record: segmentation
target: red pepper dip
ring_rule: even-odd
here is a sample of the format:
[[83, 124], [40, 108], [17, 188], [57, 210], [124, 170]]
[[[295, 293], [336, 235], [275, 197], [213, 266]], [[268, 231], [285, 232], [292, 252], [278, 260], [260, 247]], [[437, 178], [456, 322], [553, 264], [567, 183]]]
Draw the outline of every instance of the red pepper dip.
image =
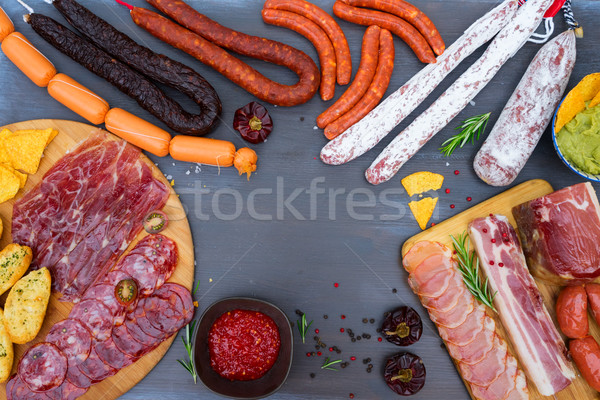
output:
[[280, 345], [280, 337], [278, 328], [274, 321], [268, 316], [259, 312], [238, 309], [222, 314], [214, 323], [209, 332], [209, 350], [211, 362], [211, 366], [219, 375], [232, 381], [245, 381], [258, 379], [270, 370], [278, 357]]

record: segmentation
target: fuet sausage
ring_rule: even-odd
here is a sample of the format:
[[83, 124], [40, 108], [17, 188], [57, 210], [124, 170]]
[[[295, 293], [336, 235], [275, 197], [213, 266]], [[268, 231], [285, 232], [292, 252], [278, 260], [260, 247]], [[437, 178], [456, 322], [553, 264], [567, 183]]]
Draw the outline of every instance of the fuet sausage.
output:
[[589, 385], [597, 391], [600, 391], [600, 347], [596, 341], [592, 336], [586, 336], [585, 338], [579, 339], [571, 340], [569, 344], [569, 350], [573, 359], [581, 374]]
[[365, 176], [370, 183], [377, 184], [384, 182], [392, 178], [404, 164], [408, 160], [437, 133], [441, 130], [466, 107], [469, 103], [491, 80], [507, 60], [515, 54], [527, 40], [538, 26], [546, 10], [553, 0], [529, 0], [519, 8], [515, 18], [510, 21], [495, 38], [480, 58], [464, 73], [424, 112], [417, 118], [387, 146], [367, 170]]
[[588, 308], [593, 316], [597, 323], [600, 323], [600, 284], [594, 283], [588, 283], [584, 286], [588, 297], [589, 304]]
[[[213, 68], [258, 98], [276, 105], [287, 106], [302, 104], [311, 99], [318, 90], [320, 82], [319, 69], [311, 58], [303, 52], [285, 44], [260, 37], [252, 36], [226, 28], [194, 10], [182, 1], [160, 0], [148, 0], [148, 2], [187, 28], [182, 27], [151, 11], [135, 7], [131, 12], [131, 17], [135, 23], [158, 38], [191, 55]], [[284, 85], [270, 80], [244, 62], [229, 54], [224, 48], [248, 56], [287, 67], [299, 76], [299, 81], [294, 85]]]
[[153, 154], [162, 157], [169, 154], [169, 146], [171, 139], [171, 135], [162, 129], [126, 111], [119, 108], [113, 108], [106, 113], [105, 122], [106, 129], [134, 145]]
[[10, 18], [0, 6], [0, 44], [4, 39], [5, 37], [14, 32], [14, 25], [11, 19]]
[[268, 9], [262, 9], [262, 17], [264, 22], [270, 24], [291, 29], [307, 38], [317, 50], [321, 66], [321, 73], [320, 94], [323, 101], [327, 101], [333, 98], [335, 93], [336, 71], [336, 60], [335, 51], [329, 38], [323, 30], [309, 19], [297, 14], [285, 11]]
[[564, 93], [576, 60], [576, 40], [574, 31], [568, 30], [544, 45], [534, 58], [475, 158], [473, 163], [475, 172], [484, 182], [494, 186], [505, 186], [513, 182], [528, 160], [549, 123]]
[[402, 19], [412, 24], [423, 36], [437, 55], [443, 54], [445, 47], [444, 42], [439, 32], [431, 20], [417, 7], [403, 0], [339, 0], [350, 6], [372, 8], [381, 11], [393, 14]]
[[394, 56], [395, 54], [392, 34], [387, 29], [381, 29], [380, 34], [379, 58], [376, 71], [374, 77], [365, 94], [354, 107], [326, 127], [324, 133], [328, 139], [332, 139], [336, 137], [371, 111], [379, 102], [382, 98], [389, 85], [394, 66]]
[[51, 97], [67, 107], [93, 124], [98, 125], [104, 123], [106, 115], [110, 108], [108, 102], [87, 88], [77, 82], [65, 74], [59, 73], [50, 80], [47, 90]]
[[209, 132], [215, 125], [221, 112], [221, 102], [215, 90], [202, 76], [192, 69], [162, 54], [158, 54], [146, 47], [140, 45], [133, 40], [93, 13], [73, 0], [53, 0], [52, 4], [63, 15], [67, 21], [95, 45], [143, 75], [181, 91], [201, 107], [201, 114], [179, 117], [182, 130], [174, 129], [179, 132], [196, 135], [203, 135]]
[[387, 13], [350, 6], [340, 1], [336, 1], [333, 6], [333, 11], [336, 16], [346, 21], [362, 25], [377, 25], [392, 32], [403, 40], [413, 51], [421, 62], [428, 63], [436, 63], [436, 58], [431, 48], [423, 36], [417, 29], [407, 22], [400, 18]]
[[57, 71], [53, 64], [19, 32], [13, 32], [6, 37], [2, 42], [1, 48], [7, 57], [31, 80], [39, 87], [46, 87], [51, 79], [56, 75]]
[[335, 20], [326, 12], [317, 6], [305, 0], [266, 0], [264, 4], [263, 8], [287, 11], [295, 13], [305, 17], [309, 19], [318, 25], [326, 32], [332, 43], [336, 53], [337, 79], [338, 84], [345, 85], [350, 82], [352, 73], [352, 67], [351, 56], [347, 40], [342, 30]]
[[455, 41], [438, 59], [437, 63], [428, 65], [397, 90], [365, 117], [342, 134], [324, 146], [321, 152], [321, 160], [327, 164], [340, 165], [353, 160], [370, 150], [386, 136], [423, 102], [428, 96], [457, 65], [474, 52], [478, 48], [496, 35], [513, 17], [517, 9], [517, 2], [513, 0], [507, 0], [490, 11], [471, 25], [460, 38]]
[[586, 291], [583, 286], [567, 286], [562, 289], [557, 299], [556, 308], [557, 321], [562, 332], [568, 337], [573, 339], [582, 338], [588, 334], [589, 330], [587, 311], [587, 307], [588, 303]]
[[153, 83], [146, 78], [74, 33], [51, 18], [35, 13], [27, 16], [27, 20], [31, 25], [35, 32], [59, 50], [92, 72], [108, 81], [130, 97], [136, 100], [140, 106], [148, 111], [176, 132], [186, 133], [194, 131], [199, 125], [193, 120], [201, 117], [192, 115], [184, 110], [179, 104], [169, 97]]
[[317, 126], [322, 129], [340, 117], [351, 109], [365, 94], [375, 74], [379, 56], [380, 28], [374, 25], [367, 28], [363, 37], [360, 64], [354, 80], [341, 97], [317, 118]]

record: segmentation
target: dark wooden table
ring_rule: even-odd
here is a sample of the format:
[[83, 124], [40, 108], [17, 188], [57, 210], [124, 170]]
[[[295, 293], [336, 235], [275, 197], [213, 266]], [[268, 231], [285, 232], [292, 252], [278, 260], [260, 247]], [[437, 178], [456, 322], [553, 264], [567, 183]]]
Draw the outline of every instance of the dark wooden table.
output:
[[[270, 301], [281, 307], [294, 322], [298, 308], [314, 321], [304, 346], [296, 335], [294, 361], [289, 379], [274, 399], [311, 399], [348, 398], [350, 392], [363, 399], [394, 398], [381, 377], [386, 358], [404, 349], [375, 338], [383, 313], [405, 303], [415, 308], [423, 316], [425, 328], [421, 341], [406, 349], [421, 356], [428, 370], [426, 387], [413, 399], [463, 399], [469, 397], [432, 323], [406, 283], [406, 274], [399, 264], [399, 249], [405, 240], [420, 231], [407, 206], [408, 200], [399, 179], [415, 171], [428, 170], [443, 174], [450, 194], [439, 191], [440, 201], [431, 222], [439, 222], [506, 189], [487, 186], [472, 171], [472, 160], [479, 146], [468, 146], [449, 158], [442, 157], [437, 149], [461, 119], [491, 111], [493, 124], [540, 45], [528, 44], [508, 63], [467, 109], [402, 168], [390, 182], [374, 187], [366, 182], [363, 173], [391, 136], [366, 155], [343, 167], [326, 166], [317, 158], [326, 138], [315, 128], [315, 117], [327, 107], [317, 96], [305, 105], [289, 108], [268, 106], [276, 128], [267, 142], [253, 147], [259, 155], [259, 169], [249, 182], [234, 170], [195, 165], [151, 156], [167, 176], [175, 180], [175, 188], [188, 211], [194, 237], [197, 261], [196, 278], [200, 283], [198, 316], [213, 302], [229, 296], [252, 296]], [[126, 9], [109, 0], [82, 0], [83, 4], [139, 42], [195, 68], [215, 86], [224, 104], [222, 122], [211, 136], [232, 141], [239, 147], [246, 145], [231, 128], [234, 111], [255, 98], [188, 55], [167, 46], [133, 24]], [[52, 118], [85, 121], [50, 98], [47, 93], [30, 82], [0, 52], [0, 125], [29, 119]], [[189, 0], [201, 12], [227, 26], [249, 33], [283, 41], [308, 53], [313, 59], [319, 60], [311, 43], [292, 31], [263, 24], [260, 15], [262, 0]], [[155, 399], [218, 398], [200, 383], [194, 385], [190, 376], [175, 362], [186, 355], [179, 338], [158, 366], [122, 399]], [[122, 93], [51, 47], [35, 34], [21, 19], [24, 9], [14, 0], [2, 0], [2, 5], [21, 31], [63, 72], [78, 80], [108, 100], [113, 107], [121, 107], [161, 126], [159, 122]], [[471, 23], [500, 2], [493, 0], [420, 0], [415, 2], [437, 25], [447, 44], [453, 43]], [[585, 39], [579, 40], [577, 62], [569, 88], [589, 73], [599, 72], [597, 39], [600, 35], [600, 0], [574, 0], [574, 13], [585, 28]], [[549, 129], [515, 183], [539, 177], [560, 188], [583, 181], [561, 163], [553, 148]], [[319, 370], [324, 357], [306, 357], [314, 348], [312, 328], [319, 328], [322, 342], [342, 349], [342, 359], [357, 358], [350, 366], [338, 372]], [[396, 65], [389, 94], [423, 67], [405, 44], [396, 38]], [[393, 132], [399, 133], [482, 53], [482, 48], [460, 65], [426, 101]], [[365, 27], [339, 21], [349, 40], [355, 70], [359, 62], [361, 40]], [[296, 77], [289, 70], [253, 60], [250, 64], [279, 81], [293, 83]], [[28, 0], [35, 10], [65, 22], [51, 6], [39, 0]], [[340, 333], [341, 328], [372, 335], [372, 339], [351, 343], [349, 335]], [[193, 111], [193, 105], [179, 93], [166, 90]], [[333, 0], [313, 0], [330, 13]], [[368, 374], [362, 360], [371, 357], [374, 370]], [[558, 33], [565, 26], [560, 16], [555, 19]], [[376, 318], [376, 324], [363, 324], [362, 318]], [[131, 0], [135, 5], [146, 6], [142, 0]], [[345, 89], [337, 87], [336, 98]]]

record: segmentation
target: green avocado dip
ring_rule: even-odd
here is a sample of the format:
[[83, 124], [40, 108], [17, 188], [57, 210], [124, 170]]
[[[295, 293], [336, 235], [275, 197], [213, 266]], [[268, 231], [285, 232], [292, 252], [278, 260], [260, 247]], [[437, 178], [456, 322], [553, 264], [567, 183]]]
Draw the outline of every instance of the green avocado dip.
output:
[[590, 174], [600, 174], [600, 104], [592, 108], [588, 108], [586, 103], [586, 109], [578, 114], [556, 134], [556, 139], [558, 147], [565, 158], [579, 169]]

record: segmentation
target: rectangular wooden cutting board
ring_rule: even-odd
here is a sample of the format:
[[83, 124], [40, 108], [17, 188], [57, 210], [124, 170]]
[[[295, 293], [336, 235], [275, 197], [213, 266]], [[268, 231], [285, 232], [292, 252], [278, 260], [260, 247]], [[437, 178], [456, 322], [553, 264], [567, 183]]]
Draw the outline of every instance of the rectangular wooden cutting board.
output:
[[[507, 216], [511, 224], [516, 228], [516, 224], [512, 214], [512, 207], [522, 203], [545, 195], [554, 191], [551, 185], [543, 180], [530, 180], [514, 187], [430, 228], [410, 238], [403, 244], [402, 251], [403, 257], [415, 243], [423, 240], [436, 241], [451, 247], [450, 235], [457, 235], [462, 233], [466, 230], [469, 223], [474, 219], [492, 214], [501, 214]], [[555, 395], [557, 400], [575, 400], [598, 399], [598, 393], [589, 386], [579, 374], [570, 386]], [[536, 279], [537, 284], [547, 308], [557, 327], [555, 304], [560, 287], [548, 285]], [[488, 309], [488, 314], [495, 319], [499, 333], [506, 341], [512, 353], [519, 359], [498, 316]], [[531, 400], [539, 400], [553, 398], [540, 395], [532, 381], [527, 380]], [[600, 336], [600, 329], [595, 322], [590, 321], [590, 333], [598, 340]], [[469, 390], [473, 400], [475, 398]], [[470, 386], [465, 383], [468, 390]]]

